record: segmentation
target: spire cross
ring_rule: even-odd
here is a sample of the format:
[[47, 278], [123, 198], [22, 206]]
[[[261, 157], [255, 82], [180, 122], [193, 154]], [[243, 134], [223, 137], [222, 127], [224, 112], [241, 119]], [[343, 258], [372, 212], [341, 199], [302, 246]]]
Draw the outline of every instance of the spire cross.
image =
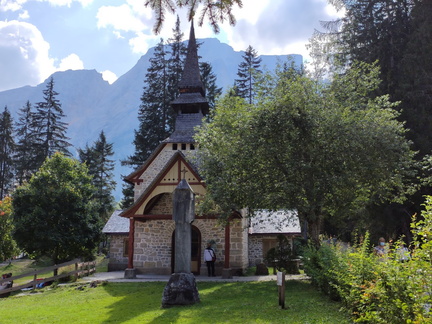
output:
[[181, 173], [183, 173], [183, 179], [185, 179], [185, 174], [188, 172], [184, 166], [183, 170], [181, 170]]

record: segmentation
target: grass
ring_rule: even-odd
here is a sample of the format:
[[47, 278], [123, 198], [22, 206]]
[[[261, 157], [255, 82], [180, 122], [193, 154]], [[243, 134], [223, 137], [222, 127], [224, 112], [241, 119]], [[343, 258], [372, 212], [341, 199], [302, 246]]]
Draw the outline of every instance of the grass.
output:
[[174, 307], [166, 309], [161, 309], [161, 299], [165, 283], [144, 282], [130, 283], [106, 283], [90, 289], [89, 284], [78, 283], [68, 286], [60, 286], [53, 289], [45, 288], [37, 293], [11, 296], [0, 300], [0, 322], [5, 324], [10, 323], [95, 323], [256, 323], [350, 323], [349, 318], [339, 311], [340, 304], [332, 301], [318, 292], [306, 281], [286, 281], [286, 309], [280, 309], [278, 303], [277, 286], [274, 282], [241, 282], [225, 283], [197, 282], [201, 302], [195, 305]]

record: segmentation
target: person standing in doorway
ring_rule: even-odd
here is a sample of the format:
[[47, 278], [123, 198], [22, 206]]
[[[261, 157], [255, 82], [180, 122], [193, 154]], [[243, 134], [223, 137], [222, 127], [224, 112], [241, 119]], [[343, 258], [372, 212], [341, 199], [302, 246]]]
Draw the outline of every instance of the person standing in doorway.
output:
[[206, 263], [208, 271], [208, 276], [215, 276], [215, 264], [216, 258], [215, 251], [212, 249], [211, 244], [212, 243], [207, 243], [207, 246], [205, 250], [204, 251], [204, 259]]

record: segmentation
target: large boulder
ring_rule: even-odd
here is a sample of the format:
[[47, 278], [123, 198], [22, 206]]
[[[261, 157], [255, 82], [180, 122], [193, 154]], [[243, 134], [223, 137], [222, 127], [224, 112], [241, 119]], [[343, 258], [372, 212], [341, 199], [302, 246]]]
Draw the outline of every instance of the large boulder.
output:
[[195, 276], [191, 273], [175, 273], [171, 275], [171, 276], [167, 284], [164, 289], [163, 293], [162, 302], [162, 308], [166, 308], [171, 307], [177, 305], [187, 305], [194, 304], [200, 302], [199, 294], [197, 289], [196, 284]]

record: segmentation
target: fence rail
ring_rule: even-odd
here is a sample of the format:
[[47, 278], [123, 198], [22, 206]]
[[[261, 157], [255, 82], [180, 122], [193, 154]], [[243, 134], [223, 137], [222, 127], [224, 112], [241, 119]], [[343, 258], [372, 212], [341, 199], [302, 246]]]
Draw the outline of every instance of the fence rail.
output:
[[[27, 277], [33, 276], [33, 280], [21, 285], [13, 287], [0, 290], [0, 296], [11, 292], [31, 287], [35, 289], [37, 285], [43, 283], [53, 281], [69, 276], [75, 276], [76, 279], [83, 276], [93, 274], [96, 270], [96, 261], [86, 262], [81, 262], [81, 259], [75, 259], [61, 264], [48, 267], [23, 274], [3, 279], [0, 279], [0, 285], [5, 282], [8, 282]], [[63, 268], [71, 265], [75, 265], [75, 269], [66, 273], [57, 274], [47, 278], [46, 277], [38, 279], [38, 275], [44, 274], [51, 271], [58, 273], [59, 268]]]

